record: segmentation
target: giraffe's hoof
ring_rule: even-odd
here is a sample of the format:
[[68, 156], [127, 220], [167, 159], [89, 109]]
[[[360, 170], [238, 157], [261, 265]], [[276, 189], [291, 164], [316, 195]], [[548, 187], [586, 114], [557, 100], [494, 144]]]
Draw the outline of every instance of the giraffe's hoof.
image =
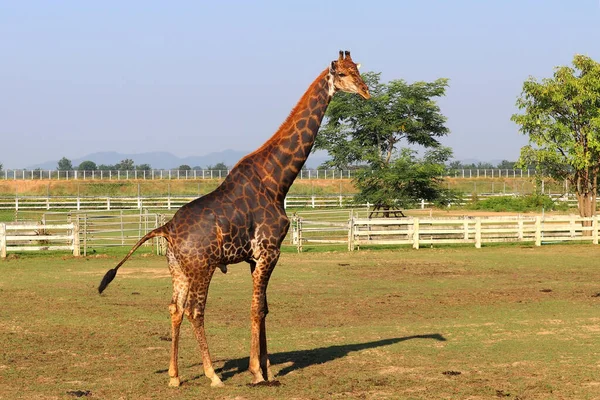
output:
[[179, 377], [172, 377], [171, 379], [170, 377], [169, 386], [172, 387], [179, 387], [181, 383]]
[[222, 381], [218, 378], [217, 378], [211, 382], [211, 387], [223, 387], [225, 386]]

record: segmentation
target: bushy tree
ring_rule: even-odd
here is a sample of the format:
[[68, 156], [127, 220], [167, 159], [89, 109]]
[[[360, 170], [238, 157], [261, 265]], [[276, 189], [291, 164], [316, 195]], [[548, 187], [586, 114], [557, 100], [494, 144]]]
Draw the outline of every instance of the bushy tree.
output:
[[92, 161], [84, 161], [79, 164], [78, 169], [80, 171], [95, 171], [98, 169], [96, 163]]
[[131, 159], [124, 159], [119, 162], [119, 163], [115, 165], [115, 169], [122, 171], [130, 171], [135, 169], [134, 166], [134, 161]]
[[[361, 192], [356, 199], [360, 201], [368, 201], [384, 208], [407, 205], [409, 196], [413, 196], [412, 201], [422, 198], [431, 199], [435, 197], [431, 192], [440, 188], [436, 181], [428, 178], [428, 169], [446, 169], [443, 163], [449, 159], [448, 149], [440, 148], [439, 138], [450, 133], [445, 124], [446, 118], [442, 115], [435, 99], [444, 95], [449, 81], [443, 78], [432, 82], [417, 82], [409, 84], [403, 80], [393, 80], [387, 83], [380, 82], [380, 73], [365, 73], [363, 78], [369, 89], [372, 98], [366, 101], [358, 96], [339, 92], [332, 100], [326, 113], [326, 121], [317, 137], [315, 149], [326, 149], [331, 157], [326, 166], [345, 169], [352, 166], [361, 165], [365, 167], [365, 171], [356, 175], [355, 182]], [[410, 162], [417, 162], [416, 154], [409, 150], [399, 151], [401, 145], [419, 145], [427, 149], [436, 149], [419, 162], [419, 168], [404, 172], [400, 169], [408, 166]], [[437, 154], [441, 164], [433, 168], [432, 154]]]
[[596, 200], [600, 167], [600, 64], [587, 56], [577, 54], [573, 60], [573, 67], [563, 66], [556, 68], [552, 78], [546, 78], [539, 81], [532, 77], [525, 81], [522, 92], [517, 101], [517, 106], [524, 113], [512, 115], [512, 120], [520, 126], [521, 133], [529, 136], [529, 144], [521, 149], [519, 162], [522, 167], [531, 164], [536, 165], [539, 172], [561, 181], [567, 179], [575, 191], [578, 199], [580, 216], [587, 217], [596, 215]]
[[189, 171], [193, 169], [188, 165], [186, 164], [182, 165], [181, 164], [178, 168], [178, 170], [183, 171]]
[[516, 162], [514, 161], [502, 160], [497, 166], [497, 168], [502, 169], [515, 169], [516, 167]]
[[135, 168], [138, 171], [151, 171], [152, 169], [150, 165], [146, 163], [138, 165], [136, 165]]
[[366, 168], [359, 171], [356, 181], [356, 185], [359, 192], [355, 197], [355, 201], [362, 204], [368, 202], [376, 204], [379, 209], [393, 209], [414, 207], [420, 199], [441, 204], [449, 204], [457, 197], [456, 193], [450, 191], [444, 188], [442, 176], [446, 168], [445, 163], [453, 153], [450, 148], [440, 146], [428, 150], [422, 158], [418, 157], [416, 151], [404, 147], [398, 154], [392, 157], [389, 163], [383, 162], [373, 163], [370, 168]]
[[69, 171], [73, 170], [73, 168], [71, 160], [70, 160], [65, 157], [62, 157], [58, 162], [57, 169], [60, 171]]
[[218, 162], [220, 163], [216, 163], [214, 166], [210, 166], [212, 165], [207, 166], [207, 170], [218, 171], [226, 171], [229, 169], [227, 165], [223, 162]]

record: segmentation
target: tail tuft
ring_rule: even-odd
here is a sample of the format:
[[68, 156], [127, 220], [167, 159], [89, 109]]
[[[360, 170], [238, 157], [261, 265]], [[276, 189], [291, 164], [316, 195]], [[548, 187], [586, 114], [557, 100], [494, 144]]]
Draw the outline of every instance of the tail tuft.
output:
[[117, 272], [117, 268], [113, 268], [115, 269], [110, 269], [105, 275], [102, 280], [98, 288], [98, 292], [101, 294], [112, 281], [115, 277]]

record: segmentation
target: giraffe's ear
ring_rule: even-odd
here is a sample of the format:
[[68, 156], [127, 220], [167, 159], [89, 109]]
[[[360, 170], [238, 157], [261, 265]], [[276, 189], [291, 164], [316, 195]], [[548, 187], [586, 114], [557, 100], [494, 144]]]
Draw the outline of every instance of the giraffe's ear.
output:
[[359, 64], [358, 62], [356, 65], [357, 70], [360, 70], [361, 66], [360, 62]]
[[336, 71], [337, 63], [336, 61], [332, 61], [331, 64], [330, 68], [330, 72], [333, 73]]

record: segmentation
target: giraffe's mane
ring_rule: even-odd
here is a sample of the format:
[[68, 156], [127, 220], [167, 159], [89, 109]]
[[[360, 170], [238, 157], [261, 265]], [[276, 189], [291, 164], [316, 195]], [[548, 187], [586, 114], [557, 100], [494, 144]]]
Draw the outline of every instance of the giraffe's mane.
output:
[[293, 122], [294, 117], [305, 105], [308, 101], [311, 93], [315, 86], [317, 86], [322, 79], [329, 73], [329, 68], [327, 68], [320, 73], [320, 74], [312, 83], [302, 96], [295, 106], [294, 106], [289, 114], [284, 121], [273, 135], [259, 148], [245, 156], [232, 168], [234, 168], [241, 162], [246, 159], [260, 152], [274, 142], [280, 137], [281, 133], [285, 131]]

